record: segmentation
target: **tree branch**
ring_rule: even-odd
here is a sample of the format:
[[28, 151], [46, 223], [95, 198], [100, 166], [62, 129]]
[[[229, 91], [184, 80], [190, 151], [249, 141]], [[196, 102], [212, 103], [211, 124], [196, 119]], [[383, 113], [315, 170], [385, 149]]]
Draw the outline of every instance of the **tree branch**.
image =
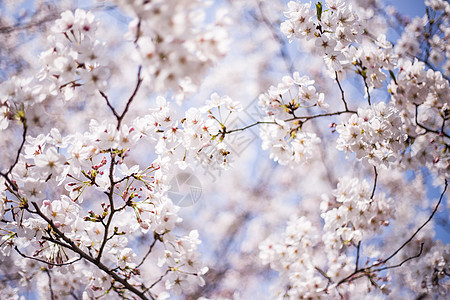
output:
[[55, 297], [54, 292], [52, 286], [52, 280], [50, 272], [48, 269], [45, 269], [46, 274], [47, 272], [48, 278], [48, 282], [49, 280], [48, 286], [49, 284], [49, 289], [51, 300], [55, 300]]
[[443, 191], [440, 196], [440, 198], [433, 211], [429, 218], [414, 232], [410, 238], [406, 241], [395, 251], [387, 258], [371, 265], [371, 266], [356, 270], [352, 273], [338, 282], [335, 286], [338, 286], [352, 279], [356, 279], [355, 275], [359, 274], [363, 274], [362, 277], [367, 276], [371, 273], [379, 271], [398, 267], [402, 265], [406, 262], [412, 259], [419, 257], [422, 253], [423, 247], [423, 243], [422, 243], [420, 251], [417, 255], [408, 258], [401, 262], [400, 264], [392, 266], [388, 266], [377, 269], [372, 268], [382, 265], [386, 263], [398, 254], [407, 244], [411, 242], [421, 229], [429, 223], [433, 217], [437, 210], [440, 204], [447, 189], [448, 185], [448, 182], [446, 178], [445, 182], [445, 186]]
[[373, 199], [375, 192], [377, 184], [378, 173], [376, 168], [374, 165], [374, 174], [375, 172], [373, 187], [370, 199], [373, 200]]
[[23, 257], [29, 259], [35, 260], [46, 264], [50, 266], [61, 266], [70, 265], [76, 262], [81, 260], [82, 258], [81, 256], [74, 260], [63, 263], [54, 263], [41, 259], [29, 256], [23, 253], [19, 250], [17, 246], [14, 247], [14, 248], [17, 253]]
[[159, 235], [156, 233], [154, 233], [154, 240], [150, 246], [149, 249], [142, 259], [140, 263], [135, 267], [138, 268], [144, 263], [144, 262], [148, 256], [151, 252], [153, 248], [156, 243], [156, 242], [159, 238]]
[[345, 110], [345, 111], [349, 111], [347, 103], [345, 99], [344, 91], [341, 85], [339, 80], [337, 71], [335, 71], [335, 79], [337, 83], [341, 93], [341, 98], [344, 104]]
[[68, 244], [71, 245], [69, 249], [77, 253], [83, 258], [89, 262], [96, 266], [110, 276], [116, 281], [123, 285], [125, 289], [126, 289], [133, 293], [140, 298], [144, 300], [148, 300], [148, 296], [145, 296], [145, 292], [142, 292], [132, 285], [125, 279], [121, 277], [106, 266], [102, 262], [98, 261], [93, 257], [82, 250], [69, 238], [56, 227], [52, 220], [48, 218], [45, 214], [43, 214], [39, 207], [35, 202], [30, 202], [36, 210], [34, 213], [37, 214], [47, 222], [55, 233]]
[[374, 264], [372, 267], [383, 264], [390, 260], [391, 259], [409, 243], [411, 242], [414, 237], [418, 234], [420, 230], [430, 222], [437, 210], [440, 204], [447, 189], [448, 185], [447, 178], [445, 181], [445, 186], [443, 191], [440, 196], [440, 198], [433, 211], [429, 218], [419, 227], [409, 239], [405, 242], [395, 251], [389, 257], [382, 261]]

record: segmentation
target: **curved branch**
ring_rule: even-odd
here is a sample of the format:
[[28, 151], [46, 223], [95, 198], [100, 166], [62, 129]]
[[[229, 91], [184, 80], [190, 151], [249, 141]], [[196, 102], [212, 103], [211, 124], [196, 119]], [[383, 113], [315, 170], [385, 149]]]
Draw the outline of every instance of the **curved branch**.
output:
[[[408, 258], [403, 261], [399, 264], [392, 266], [388, 266], [377, 269], [372, 268], [382, 265], [386, 263], [398, 254], [407, 244], [411, 242], [421, 229], [429, 223], [435, 214], [440, 204], [447, 189], [448, 185], [448, 182], [446, 178], [445, 182], [445, 186], [443, 191], [440, 196], [439, 200], [429, 218], [414, 232], [410, 238], [406, 241], [395, 251], [387, 258], [371, 265], [371, 266], [356, 270], [352, 273], [338, 282], [335, 286], [338, 286], [350, 280], [366, 276], [370, 273], [379, 271], [398, 267], [402, 265], [406, 262], [412, 259], [419, 257], [422, 253], [423, 244], [422, 243], [420, 252], [416, 255]], [[359, 274], [363, 274], [360, 276], [354, 277]]]
[[23, 257], [29, 259], [35, 260], [46, 264], [50, 266], [61, 266], [70, 265], [81, 260], [82, 258], [81, 256], [76, 259], [72, 261], [68, 261], [64, 263], [54, 263], [41, 259], [29, 256], [23, 253], [19, 250], [17, 246], [14, 247], [14, 248], [17, 253]]
[[341, 93], [341, 98], [344, 104], [345, 110], [348, 111], [349, 111], [347, 103], [345, 99], [344, 91], [341, 85], [338, 77], [338, 74], [335, 70], [335, 79], [337, 83]]
[[[430, 129], [423, 125], [419, 123], [418, 118], [418, 106], [420, 105], [415, 104], [415, 121], [416, 125], [425, 130], [428, 132], [431, 132], [436, 134], [446, 136], [444, 137], [450, 138], [450, 135], [446, 133], [443, 129], [444, 126], [441, 127], [441, 131], [437, 130]], [[445, 124], [445, 118], [444, 121], [443, 125]]]
[[374, 171], [375, 175], [374, 176], [374, 180], [373, 187], [370, 199], [372, 199], [372, 201], [375, 193], [375, 192], [377, 184], [378, 174], [376, 167], [374, 165]]
[[[308, 116], [298, 116], [284, 120], [282, 122], [286, 122], [298, 120], [302, 121], [304, 123], [310, 120], [322, 117], [334, 116], [343, 114], [348, 113], [358, 113], [355, 111], [350, 110], [347, 110], [343, 111], [339, 111], [331, 113], [325, 113], [316, 115]], [[227, 134], [240, 131], [243, 131], [257, 125], [264, 124], [273, 124], [280, 125], [275, 121], [258, 121], [256, 122], [241, 128], [230, 130], [226, 130], [221, 133], [226, 134]]]
[[411, 242], [414, 237], [418, 234], [420, 230], [430, 222], [437, 210], [440, 204], [447, 189], [448, 185], [447, 178], [445, 181], [445, 186], [443, 191], [440, 196], [439, 200], [430, 216], [414, 233], [410, 238], [406, 241], [395, 251], [389, 257], [384, 260], [377, 263], [376, 263], [370, 267], [372, 267], [383, 264], [390, 260], [391, 259], [409, 243]]

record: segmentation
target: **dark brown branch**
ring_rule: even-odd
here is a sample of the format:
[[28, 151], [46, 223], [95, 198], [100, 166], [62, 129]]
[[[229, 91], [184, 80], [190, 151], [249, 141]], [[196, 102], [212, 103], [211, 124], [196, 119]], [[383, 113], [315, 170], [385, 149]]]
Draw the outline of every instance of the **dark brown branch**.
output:
[[125, 108], [123, 112], [118, 119], [117, 129], [119, 129], [122, 121], [128, 111], [129, 108], [131, 103], [135, 97], [142, 83], [143, 79], [141, 76], [142, 66], [139, 66], [138, 71], [137, 78], [137, 82], [134, 90], [132, 94], [128, 100], [126, 104]]
[[[421, 246], [421, 250], [418, 255], [408, 258], [397, 265], [393, 266], [388, 266], [377, 269], [372, 268], [382, 265], [386, 263], [398, 254], [407, 244], [411, 242], [421, 229], [429, 223], [433, 217], [437, 210], [440, 204], [447, 189], [448, 185], [448, 182], [446, 178], [445, 182], [445, 186], [443, 191], [440, 196], [440, 198], [433, 211], [429, 218], [415, 231], [409, 239], [405, 242], [395, 251], [387, 258], [375, 263], [368, 267], [356, 270], [352, 273], [338, 282], [335, 286], [338, 286], [350, 280], [355, 279], [361, 277], [368, 276], [368, 273], [374, 272], [387, 269], [398, 267], [405, 263], [405, 262], [418, 257], [422, 254], [422, 249], [423, 245]], [[363, 274], [360, 276], [354, 277], [359, 274]]]
[[99, 92], [106, 101], [108, 107], [109, 107], [116, 118], [119, 119], [120, 117], [113, 106], [111, 104], [107, 96], [104, 92], [100, 91]]
[[431, 132], [436, 134], [446, 136], [444, 137], [450, 138], [450, 135], [446, 133], [443, 129], [443, 127], [442, 125], [441, 131], [437, 130], [430, 129], [423, 125], [418, 122], [418, 106], [420, 105], [415, 104], [415, 121], [416, 125], [425, 130], [428, 132]]
[[325, 278], [328, 280], [328, 284], [327, 289], [330, 283], [331, 285], [333, 282], [331, 278], [321, 269], [320, 268], [315, 266], [314, 268]]
[[3, 176], [5, 179], [10, 185], [13, 190], [15, 191], [19, 190], [18, 189], [17, 185], [7, 176], [11, 173], [18, 162], [23, 148], [26, 141], [26, 137], [28, 128], [27, 124], [26, 119], [25, 117], [21, 117], [20, 119], [22, 123], [23, 127], [22, 137], [22, 141], [18, 150], [17, 151], [15, 159], [13, 163], [10, 167], [6, 173], [4, 173], [0, 172], [0, 176]]
[[148, 291], [161, 281], [171, 270], [170, 268], [168, 269], [167, 269], [165, 273], [160, 276], [160, 278], [153, 283], [147, 288], [144, 291], [144, 293]]
[[360, 251], [361, 241], [359, 241], [357, 247], [356, 261], [355, 264], [355, 273], [359, 268], [359, 263], [360, 255]]
[[18, 162], [19, 158], [25, 143], [26, 139], [27, 132], [28, 128], [26, 119], [25, 117], [21, 117], [21, 121], [23, 126], [22, 141], [20, 146], [17, 152], [16, 157], [14, 162], [10, 167], [6, 175], [10, 174]]
[[122, 121], [128, 111], [131, 104], [137, 94], [142, 83], [143, 79], [141, 76], [142, 68], [142, 66], [139, 66], [137, 76], [137, 82], [132, 94], [129, 98], [124, 109], [124, 110], [120, 116], [118, 113], [112, 105], [107, 95], [103, 92], [99, 90], [99, 92], [101, 95], [105, 100], [108, 106], [116, 118], [117, 120], [117, 124], [116, 128], [119, 129]]
[[140, 263], [135, 267], [138, 268], [144, 263], [144, 262], [148, 256], [151, 252], [153, 248], [156, 243], [156, 242], [159, 238], [159, 234], [158, 236], [155, 232], [154, 239], [154, 240], [150, 246], [149, 249], [142, 259]]
[[110, 207], [110, 211], [106, 225], [104, 225], [104, 235], [102, 243], [99, 249], [99, 252], [96, 258], [96, 261], [100, 261], [102, 255], [105, 247], [108, 240], [109, 228], [112, 222], [113, 217], [116, 211], [115, 209], [114, 200], [114, 188], [115, 186], [114, 181], [114, 177], [113, 172], [114, 174], [115, 157], [111, 154], [111, 158], [109, 172], [110, 187], [109, 192], [104, 192], [107, 194], [109, 201]]
[[384, 260], [374, 264], [372, 267], [383, 264], [390, 260], [391, 259], [409, 243], [411, 242], [414, 237], [418, 234], [420, 230], [430, 222], [437, 210], [440, 204], [447, 189], [448, 185], [447, 178], [445, 181], [445, 186], [443, 191], [440, 196], [440, 198], [433, 211], [429, 218], [419, 227], [409, 239], [405, 242], [392, 254], [387, 258]]
[[368, 84], [367, 83], [367, 77], [362, 75], [363, 77], [363, 79], [365, 86], [368, 97], [368, 104], [371, 105], [371, 98]]
[[373, 272], [377, 272], [385, 270], [390, 269], [396, 268], [401, 266], [408, 261], [413, 259], [416, 258], [420, 257], [423, 251], [423, 249], [424, 243], [421, 243], [421, 245], [419, 253], [417, 255], [410, 257], [407, 258], [400, 263], [396, 265], [391, 266], [387, 266], [377, 269], [373, 270]]
[[55, 297], [54, 292], [52, 286], [52, 280], [50, 272], [48, 269], [45, 269], [45, 271], [47, 274], [49, 282], [49, 289], [51, 300], [55, 300]]
[[73, 261], [62, 263], [54, 263], [41, 259], [34, 257], [28, 256], [20, 251], [16, 245], [14, 248], [17, 253], [23, 257], [29, 259], [35, 260], [46, 264], [52, 266], [61, 266], [70, 265], [82, 259], [81, 256], [75, 260]]
[[225, 134], [227, 134], [239, 131], [243, 131], [252, 127], [257, 126], [255, 125], [266, 124], [278, 124], [274, 121], [258, 121], [254, 123], [249, 125], [242, 128], [235, 129], [227, 131], [225, 131]]
[[[345, 111], [339, 111], [331, 113], [327, 113], [309, 116], [298, 116], [284, 120], [282, 121], [286, 122], [298, 120], [300, 120], [304, 123], [310, 120], [317, 118], [323, 117], [334, 116], [343, 114], [348, 113], [356, 113], [356, 111], [347, 110]], [[264, 124], [274, 124], [278, 125], [279, 124], [275, 122], [277, 121], [258, 121], [245, 127], [231, 130], [227, 130], [223, 133], [227, 134], [248, 129], [257, 125]]]
[[338, 77], [338, 74], [335, 70], [335, 79], [337, 83], [341, 93], [341, 98], [344, 104], [345, 110], [348, 111], [349, 111], [347, 103], [345, 99], [344, 91], [341, 85]]
[[374, 178], [374, 182], [372, 191], [370, 199], [373, 200], [373, 199], [375, 192], [377, 184], [378, 173], [376, 168], [374, 165], [374, 171], [375, 175]]
[[54, 243], [66, 248], [70, 248], [70, 245], [69, 245], [58, 240], [56, 240], [51, 237], [43, 236], [42, 239], [43, 239], [50, 242]]
[[139, 18], [136, 30], [136, 36], [134, 42], [134, 44], [138, 44], [137, 43], [140, 37], [141, 27], [141, 19]]
[[78, 254], [84, 259], [96, 266], [110, 276], [116, 281], [123, 285], [125, 289], [126, 289], [133, 293], [140, 298], [144, 300], [148, 300], [148, 296], [145, 296], [145, 292], [142, 292], [132, 285], [125, 279], [121, 277], [106, 266], [102, 262], [98, 261], [93, 257], [82, 250], [69, 238], [56, 227], [52, 220], [48, 218], [45, 214], [43, 214], [39, 207], [35, 202], [30, 202], [36, 210], [34, 213], [37, 214], [47, 222], [55, 233], [68, 244], [70, 245], [70, 249]]

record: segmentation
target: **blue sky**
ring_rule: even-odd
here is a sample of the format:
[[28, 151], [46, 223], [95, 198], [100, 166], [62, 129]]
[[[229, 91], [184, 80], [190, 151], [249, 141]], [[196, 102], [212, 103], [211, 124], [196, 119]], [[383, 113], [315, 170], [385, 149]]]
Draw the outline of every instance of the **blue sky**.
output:
[[395, 6], [399, 12], [410, 17], [419, 16], [423, 16], [425, 13], [425, 9], [424, 0], [388, 0], [384, 3], [389, 4]]

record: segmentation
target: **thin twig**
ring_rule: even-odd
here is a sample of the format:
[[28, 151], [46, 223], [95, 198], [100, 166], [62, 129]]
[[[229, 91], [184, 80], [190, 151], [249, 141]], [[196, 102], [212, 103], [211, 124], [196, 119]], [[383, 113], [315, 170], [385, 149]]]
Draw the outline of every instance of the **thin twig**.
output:
[[29, 259], [35, 260], [46, 264], [52, 266], [61, 266], [70, 265], [82, 259], [81, 256], [76, 259], [72, 261], [68, 261], [64, 263], [54, 263], [41, 259], [34, 257], [29, 256], [23, 253], [19, 250], [17, 246], [14, 247], [14, 248], [17, 253], [23, 257]]
[[148, 256], [151, 252], [158, 239], [158, 235], [157, 237], [155, 232], [154, 240], [150, 246], [148, 251], [147, 252], [144, 256], [140, 263], [135, 267], [138, 268], [144, 263], [144, 262]]
[[[309, 116], [298, 116], [284, 120], [282, 121], [284, 122], [288, 122], [293, 121], [300, 120], [304, 123], [310, 120], [322, 117], [334, 116], [343, 114], [348, 113], [356, 113], [356, 111], [346, 110], [344, 111], [339, 111], [331, 113], [327, 113]], [[275, 121], [258, 121], [242, 128], [241, 128], [230, 130], [225, 130], [224, 134], [227, 134], [248, 129], [257, 125], [264, 124], [273, 124], [280, 125]]]
[[136, 38], [135, 36], [134, 44], [138, 44], [137, 43], [140, 37], [141, 25], [141, 19], [139, 18], [136, 30]]
[[111, 158], [109, 170], [109, 174], [110, 186], [109, 192], [105, 192], [108, 197], [110, 206], [110, 211], [106, 225], [104, 225], [104, 235], [102, 243], [100, 247], [99, 252], [96, 258], [96, 261], [100, 261], [102, 255], [105, 247], [108, 240], [109, 228], [112, 222], [113, 217], [116, 211], [115, 209], [114, 200], [114, 190], [115, 186], [114, 181], [114, 172], [115, 158], [112, 153], [110, 156]]
[[[375, 272], [376, 271], [382, 269], [382, 270], [396, 267], [397, 265], [389, 267], [390, 266], [383, 267], [379, 269], [373, 269], [373, 268], [386, 263], [398, 254], [407, 244], [411, 242], [421, 229], [429, 223], [433, 217], [437, 210], [440, 204], [447, 189], [448, 185], [448, 182], [446, 178], [445, 182], [445, 186], [443, 191], [440, 196], [440, 198], [433, 211], [429, 218], [415, 231], [409, 239], [405, 242], [395, 251], [387, 258], [371, 265], [371, 266], [356, 270], [349, 275], [344, 278], [335, 285], [338, 286], [346, 282], [351, 279], [356, 279], [355, 275], [361, 273], [365, 274], [356, 278], [367, 276], [367, 273]], [[407, 259], [401, 263], [399, 265], [400, 266], [410, 259], [417, 258], [422, 254], [422, 249], [419, 254]]]
[[341, 97], [344, 104], [345, 110], [348, 111], [349, 111], [347, 103], [345, 99], [344, 91], [341, 85], [339, 80], [337, 71], [335, 71], [335, 79], [341, 92]]
[[374, 165], [374, 171], [375, 175], [374, 178], [374, 182], [372, 191], [370, 199], [373, 199], [375, 192], [377, 184], [378, 173], [376, 168]]
[[368, 104], [371, 105], [371, 98], [368, 84], [367, 83], [367, 79], [364, 75], [363, 78], [363, 79], [365, 86], [368, 97]]
[[118, 119], [117, 129], [119, 129], [122, 121], [128, 111], [129, 107], [130, 107], [131, 103], [135, 97], [142, 83], [143, 79], [141, 76], [142, 68], [142, 66], [139, 66], [137, 76], [137, 82], [134, 90], [132, 94], [128, 100], [126, 104], [125, 108], [123, 112]]
[[331, 284], [333, 282], [331, 278], [321, 269], [319, 267], [315, 266], [314, 268], [325, 278], [328, 280], [328, 284]]
[[17, 152], [16, 157], [14, 162], [10, 167], [6, 175], [10, 174], [18, 162], [20, 155], [25, 143], [26, 139], [27, 132], [28, 128], [26, 118], [22, 116], [21, 121], [23, 125], [22, 141], [20, 146]]
[[111, 110], [114, 115], [117, 119], [120, 117], [113, 106], [111, 104], [107, 96], [104, 92], [100, 91], [99, 92], [106, 101], [107, 105]]
[[164, 278], [171, 270], [170, 268], [168, 269], [167, 269], [165, 273], [161, 275], [159, 279], [157, 280], [147, 288], [144, 291], [144, 293], [151, 289], [152, 288]]
[[361, 241], [359, 241], [357, 247], [357, 252], [355, 266], [355, 272], [359, 269], [359, 265], [360, 253], [360, 249]]
[[45, 269], [46, 274], [47, 272], [49, 283], [49, 288], [51, 300], [55, 300], [55, 298], [52, 286], [52, 280], [50, 272], [48, 269]]
[[423, 249], [424, 243], [421, 243], [421, 245], [419, 253], [417, 255], [410, 257], [407, 258], [400, 263], [396, 265], [391, 266], [387, 266], [377, 269], [373, 270], [373, 272], [377, 272], [385, 270], [390, 269], [396, 268], [401, 266], [408, 261], [421, 256]]
[[444, 133], [443, 127], [441, 131], [430, 129], [426, 127], [418, 122], [418, 106], [420, 105], [415, 104], [415, 119], [416, 125], [425, 130], [428, 132], [431, 132], [436, 134], [446, 136], [444, 137], [450, 138], [450, 135], [445, 132]]
[[242, 128], [235, 129], [231, 130], [227, 130], [223, 133], [227, 134], [240, 131], [244, 131], [244, 130], [248, 129], [257, 125], [264, 124], [278, 124], [274, 121], [258, 121], [254, 123], [253, 123]]
[[374, 264], [372, 267], [383, 264], [390, 260], [409, 243], [411, 242], [414, 237], [418, 234], [420, 230], [430, 222], [437, 210], [440, 204], [447, 189], [448, 185], [447, 178], [445, 181], [445, 186], [443, 191], [440, 196], [440, 198], [433, 211], [429, 218], [419, 227], [409, 239], [405, 242], [393, 253], [387, 258], [384, 260]]

